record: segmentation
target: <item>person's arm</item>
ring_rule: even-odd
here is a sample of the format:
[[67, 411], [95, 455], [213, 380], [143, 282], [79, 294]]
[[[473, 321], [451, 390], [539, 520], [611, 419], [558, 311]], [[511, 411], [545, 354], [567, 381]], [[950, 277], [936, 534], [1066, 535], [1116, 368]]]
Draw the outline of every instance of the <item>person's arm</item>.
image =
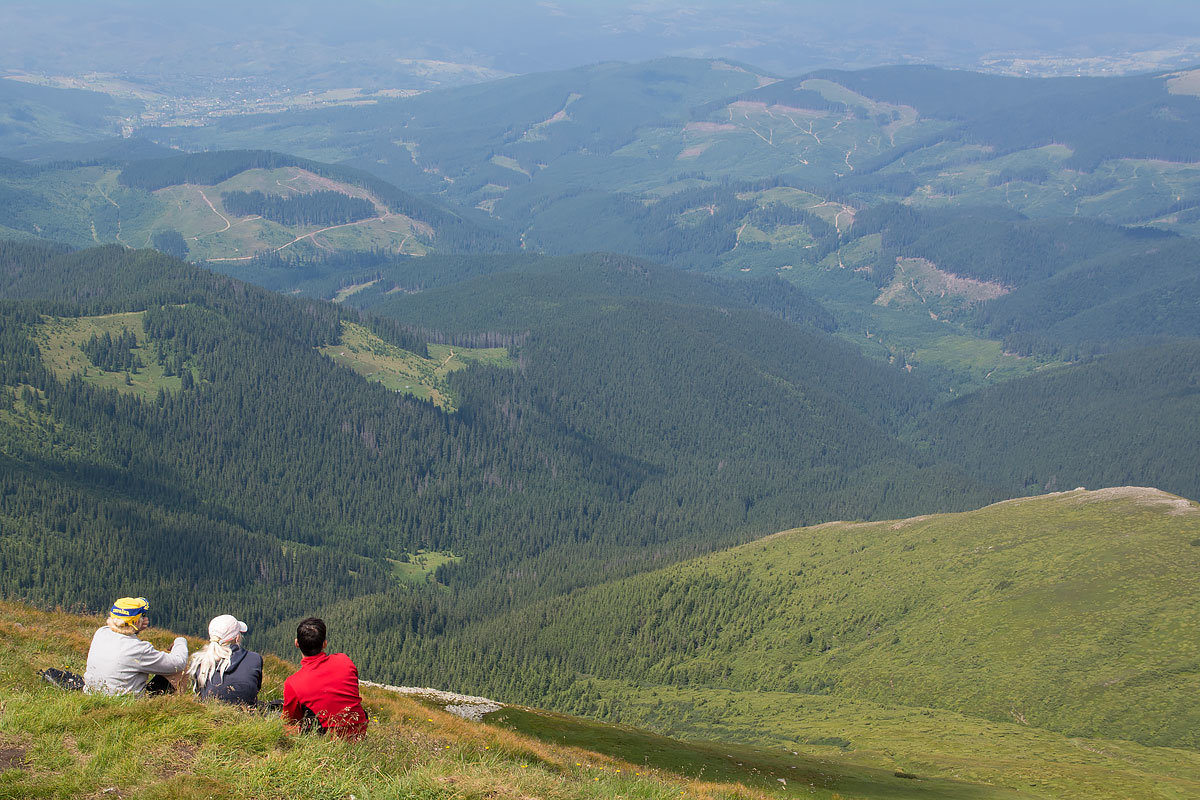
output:
[[250, 673], [250, 682], [253, 687], [253, 698], [248, 699], [249, 704], [257, 703], [257, 698], [262, 686], [263, 661], [261, 655], [255, 653], [251, 653], [246, 657], [254, 659], [252, 663], [253, 668]]
[[182, 672], [187, 665], [188, 657], [188, 648], [186, 638], [177, 636], [169, 652], [158, 651], [148, 642], [140, 642], [145, 646], [137, 655], [137, 664], [140, 671], [149, 674], [169, 675]]
[[301, 705], [290, 683], [285, 680], [283, 704], [281, 710], [281, 715], [283, 719], [285, 733], [292, 735], [300, 734], [299, 723], [303, 716]]
[[264, 666], [262, 656], [259, 654], [255, 653], [251, 655], [256, 656], [254, 668], [252, 675], [252, 680], [254, 684], [256, 693], [261, 690], [262, 684], [263, 668]]

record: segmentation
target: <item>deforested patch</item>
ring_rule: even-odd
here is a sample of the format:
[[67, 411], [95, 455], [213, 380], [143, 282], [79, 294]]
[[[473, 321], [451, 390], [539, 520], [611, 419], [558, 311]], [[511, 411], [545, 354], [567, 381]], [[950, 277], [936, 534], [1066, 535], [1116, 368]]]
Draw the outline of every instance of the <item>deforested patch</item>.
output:
[[1200, 96], [1200, 69], [1194, 69], [1169, 75], [1166, 82], [1168, 93], [1176, 95], [1183, 95]]
[[898, 257], [896, 261], [896, 268], [892, 283], [884, 288], [874, 303], [881, 306], [894, 306], [944, 304], [948, 302], [951, 307], [995, 299], [1009, 293], [1011, 288], [998, 283], [960, 276], [939, 269], [934, 263], [922, 258], [908, 258]]

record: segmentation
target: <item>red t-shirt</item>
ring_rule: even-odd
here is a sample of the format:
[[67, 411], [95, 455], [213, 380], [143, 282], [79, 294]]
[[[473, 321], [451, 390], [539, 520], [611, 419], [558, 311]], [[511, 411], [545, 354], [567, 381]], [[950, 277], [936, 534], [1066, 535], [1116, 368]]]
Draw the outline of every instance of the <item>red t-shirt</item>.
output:
[[341, 653], [330, 654], [320, 653], [312, 656], [303, 656], [299, 670], [285, 680], [283, 714], [288, 721], [299, 722], [303, 717], [303, 707], [309, 708], [316, 716], [321, 726], [332, 734], [349, 738], [357, 738], [366, 732], [367, 716], [361, 702], [356, 667], [349, 657]]

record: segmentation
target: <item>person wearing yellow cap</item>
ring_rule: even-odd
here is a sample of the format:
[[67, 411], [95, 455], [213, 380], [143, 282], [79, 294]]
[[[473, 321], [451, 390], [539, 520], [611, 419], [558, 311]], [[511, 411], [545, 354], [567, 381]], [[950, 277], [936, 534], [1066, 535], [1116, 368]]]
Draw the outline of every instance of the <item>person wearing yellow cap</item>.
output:
[[111, 608], [105, 626], [98, 629], [93, 636], [84, 677], [84, 691], [92, 693], [116, 694], [161, 693], [173, 691], [173, 687], [165, 676], [181, 673], [187, 664], [188, 652], [186, 639], [177, 636], [169, 652], [158, 651], [148, 642], [140, 640], [139, 634], [149, 626], [149, 604], [145, 598], [127, 598], [119, 598]]

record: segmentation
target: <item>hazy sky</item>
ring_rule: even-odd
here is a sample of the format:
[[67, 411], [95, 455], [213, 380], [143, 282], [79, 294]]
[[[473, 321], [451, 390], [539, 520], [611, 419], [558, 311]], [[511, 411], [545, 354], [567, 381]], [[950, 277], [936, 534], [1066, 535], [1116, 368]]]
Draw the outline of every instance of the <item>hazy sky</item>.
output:
[[853, 67], [912, 61], [971, 67], [993, 57], [1109, 57], [1147, 51], [1200, 53], [1200, 2], [1190, 0], [1125, 1], [1031, 0], [745, 0], [741, 2], [658, 0], [352, 0], [336, 3], [282, 0], [119, 0], [75, 2], [0, 2], [0, 69], [51, 72], [106, 71], [142, 75], [215, 75], [257, 72], [267, 75], [327, 75], [335, 64], [382, 69], [395, 58], [425, 58], [465, 63], [507, 72], [528, 72], [564, 68], [605, 60], [641, 60], [664, 55], [719, 56], [739, 60], [785, 75], [825, 66]]

